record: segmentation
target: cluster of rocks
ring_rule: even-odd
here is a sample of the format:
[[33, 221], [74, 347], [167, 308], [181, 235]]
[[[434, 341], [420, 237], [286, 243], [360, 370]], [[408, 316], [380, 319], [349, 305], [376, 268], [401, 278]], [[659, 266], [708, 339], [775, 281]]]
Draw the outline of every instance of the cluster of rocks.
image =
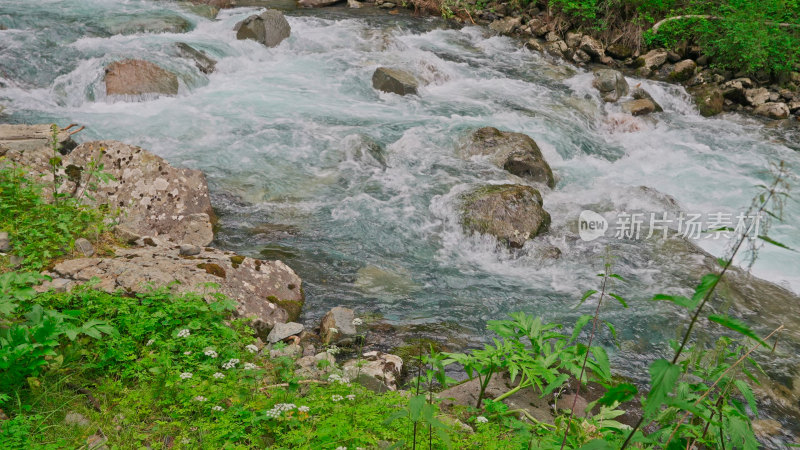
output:
[[[134, 59], [119, 60], [106, 65], [104, 79], [106, 94], [110, 96], [129, 96], [158, 95], [173, 96], [179, 93], [179, 80], [176, 74], [149, 61]], [[250, 16], [236, 24], [233, 30], [238, 40], [253, 40], [267, 47], [274, 47], [290, 36], [291, 30], [290, 25], [281, 12], [274, 10], [267, 10], [262, 13]], [[193, 61], [198, 70], [206, 74], [213, 73], [217, 62], [203, 51], [199, 50], [184, 42], [178, 42], [175, 46], [176, 55]], [[211, 5], [225, 4], [225, 7], [236, 6], [231, 2], [216, 2]]]
[[659, 48], [644, 52], [620, 42], [605, 43], [590, 35], [573, 30], [567, 31], [559, 30], [556, 23], [533, 2], [527, 10], [521, 12], [512, 10], [507, 3], [489, 5], [475, 16], [498, 33], [526, 37], [528, 48], [563, 58], [579, 65], [600, 64], [616, 69], [624, 70], [637, 77], [682, 83], [695, 97], [700, 112], [707, 117], [728, 110], [742, 110], [773, 119], [786, 119], [792, 114], [800, 117], [800, 68], [780, 79], [771, 78], [769, 73], [763, 72], [752, 78], [746, 78], [744, 74], [712, 68], [710, 58], [703, 54], [699, 46], [682, 44], [671, 50]]

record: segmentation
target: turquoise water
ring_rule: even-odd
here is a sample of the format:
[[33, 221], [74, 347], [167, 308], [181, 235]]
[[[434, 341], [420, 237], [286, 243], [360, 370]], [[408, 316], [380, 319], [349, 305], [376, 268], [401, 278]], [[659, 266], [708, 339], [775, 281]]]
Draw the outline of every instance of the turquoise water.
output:
[[[519, 309], [566, 322], [586, 311], [573, 309], [584, 290], [595, 288], [606, 244], [617, 255], [615, 270], [631, 281], [616, 290], [630, 299], [631, 309], [609, 307], [603, 314], [620, 327], [623, 350], [613, 353], [626, 374], [640, 378], [647, 361], [636, 359], [665, 351], [661, 338], [674, 336], [678, 316], [671, 308], [645, 303], [651, 293], [686, 288], [678, 263], [659, 256], [645, 244], [615, 242], [610, 238], [586, 243], [577, 238], [576, 221], [581, 210], [593, 209], [612, 219], [620, 211], [664, 212], [665, 208], [695, 213], [737, 213], [746, 209], [770, 162], [782, 159], [800, 169], [796, 130], [766, 127], [757, 120], [734, 115], [708, 119], [699, 116], [682, 87], [629, 78], [630, 85], [641, 83], [666, 110], [649, 118], [621, 118], [617, 105], [604, 105], [590, 85], [593, 75], [525, 50], [517, 40], [491, 35], [479, 27], [454, 28], [438, 20], [334, 9], [288, 12], [293, 36], [274, 49], [235, 39], [233, 26], [256, 9], [225, 10], [215, 22], [195, 15], [170, 2], [92, 0], [0, 1], [0, 21], [11, 29], [0, 32], [0, 102], [10, 107], [9, 122], [76, 122], [87, 126], [79, 140], [116, 139], [144, 147], [177, 164], [205, 171], [221, 218], [216, 244], [249, 255], [282, 258], [304, 278], [308, 300], [303, 320], [312, 325], [331, 306], [344, 305], [379, 314], [396, 325], [452, 321], [454, 333], [475, 341], [484, 336], [485, 321]], [[458, 142], [469, 129], [487, 125], [526, 133], [536, 140], [559, 179], [553, 192], [543, 188], [544, 204], [554, 220], [551, 233], [519, 251], [499, 250], [493, 238], [464, 235], [458, 224], [456, 197], [476, 184], [506, 182], [514, 178], [483, 161], [463, 161], [456, 153]], [[179, 74], [179, 96], [132, 102], [106, 97], [102, 80], [104, 65], [122, 58], [145, 58]], [[765, 247], [752, 272], [758, 276], [800, 292], [800, 254]], [[423, 81], [419, 96], [402, 97], [373, 91], [370, 79], [375, 68], [382, 65], [406, 68]], [[181, 16], [193, 25], [187, 33], [111, 35], [113, 26], [126, 18]], [[786, 222], [773, 228], [772, 238], [800, 249], [800, 204], [787, 203]], [[174, 50], [174, 42], [187, 42], [219, 60], [216, 72], [206, 77]], [[356, 135], [367, 135], [386, 147], [386, 167], [353, 151]], [[702, 238], [697, 244], [717, 255], [723, 255], [726, 243]], [[557, 260], [543, 259], [538, 253], [545, 244], [557, 246], [563, 255]], [[678, 205], [665, 204], [663, 197], [638, 187], [646, 186], [673, 197]]]

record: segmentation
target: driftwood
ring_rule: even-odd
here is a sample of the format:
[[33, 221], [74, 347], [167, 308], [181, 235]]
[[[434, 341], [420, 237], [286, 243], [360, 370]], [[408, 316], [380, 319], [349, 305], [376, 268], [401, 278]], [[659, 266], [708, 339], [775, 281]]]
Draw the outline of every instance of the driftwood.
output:
[[[690, 19], [692, 18], [697, 19], [714, 20], [718, 20], [722, 19], [721, 17], [712, 15], [679, 15], [681, 16], [676, 16], [665, 18], [653, 25], [652, 30], [655, 35], [657, 33], [660, 26], [667, 22], [683, 19]], [[800, 28], [800, 24], [772, 22], [769, 21], [764, 23], [767, 25], [780, 27], [784, 28]]]

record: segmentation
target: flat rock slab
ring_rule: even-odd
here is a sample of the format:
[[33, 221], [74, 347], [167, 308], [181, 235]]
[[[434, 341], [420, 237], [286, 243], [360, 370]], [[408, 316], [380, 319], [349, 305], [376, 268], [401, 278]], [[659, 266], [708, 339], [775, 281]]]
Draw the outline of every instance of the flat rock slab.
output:
[[305, 327], [301, 324], [296, 322], [289, 322], [287, 323], [277, 323], [272, 329], [267, 337], [268, 342], [273, 344], [295, 335], [302, 333]]
[[131, 95], [154, 94], [177, 95], [179, 86], [177, 75], [164, 69], [153, 63], [146, 61], [128, 59], [130, 60], [117, 61], [110, 64], [106, 67], [105, 82], [107, 95]]
[[405, 71], [384, 67], [380, 67], [373, 73], [372, 82], [374, 88], [381, 91], [403, 95], [418, 94], [418, 82], [414, 76], [410, 73]]
[[[13, 157], [18, 158], [26, 151], [39, 150], [44, 148], [50, 151], [51, 139], [51, 124], [20, 125], [0, 124], [0, 156], [3, 156], [10, 152], [13, 154], [21, 154]], [[65, 129], [58, 132], [57, 137], [59, 145], [63, 152], [68, 152], [78, 146], [71, 138], [70, 131]], [[12, 158], [11, 154], [8, 158]]]
[[[196, 292], [203, 294], [214, 292], [222, 293], [236, 302], [236, 315], [240, 317], [254, 317], [253, 326], [263, 336], [278, 323], [284, 323], [297, 317], [304, 301], [301, 280], [290, 268], [280, 261], [266, 261], [240, 256], [234, 253], [205, 248], [198, 255], [189, 257], [181, 256], [179, 247], [161, 241], [150, 239], [156, 246], [147, 245], [141, 248], [117, 249], [114, 258], [82, 258], [61, 262], [53, 268], [54, 277], [79, 282], [84, 282], [96, 277], [100, 280], [96, 288], [109, 292], [120, 289], [130, 292], [144, 292], [176, 282], [171, 288], [176, 293]], [[215, 283], [220, 288], [210, 289], [208, 283]]]

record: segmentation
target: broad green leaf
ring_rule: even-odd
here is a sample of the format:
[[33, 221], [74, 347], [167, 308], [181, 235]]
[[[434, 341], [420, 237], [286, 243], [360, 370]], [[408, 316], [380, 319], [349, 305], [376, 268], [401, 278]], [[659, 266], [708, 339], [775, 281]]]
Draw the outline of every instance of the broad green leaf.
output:
[[644, 413], [649, 416], [658, 411], [662, 405], [666, 404], [670, 393], [674, 390], [676, 383], [681, 371], [680, 366], [673, 364], [663, 358], [655, 361], [650, 365], [649, 370], [651, 377], [651, 389], [647, 396], [647, 399], [644, 406]]
[[747, 401], [750, 408], [755, 416], [758, 417], [758, 412], [756, 400], [754, 395], [749, 385], [745, 381], [741, 380], [735, 380], [734, 384], [743, 396]]
[[616, 403], [622, 403], [633, 399], [638, 392], [638, 390], [636, 386], [630, 383], [622, 383], [609, 389], [597, 402], [602, 405], [610, 406]]
[[755, 340], [765, 347], [769, 347], [765, 341], [764, 341], [744, 323], [736, 319], [720, 315], [709, 315], [708, 319], [713, 322], [717, 323], [738, 333]]
[[759, 235], [758, 238], [766, 242], [784, 249], [786, 249], [791, 251], [795, 251], [795, 250], [783, 244], [772, 239], [765, 235]]
[[593, 289], [585, 292], [581, 299], [579, 303], [579, 305], [583, 304], [587, 299], [598, 292], [597, 290], [593, 290]]
[[719, 276], [715, 274], [707, 274], [702, 277], [700, 282], [696, 288], [692, 300], [699, 303], [711, 290], [715, 286], [719, 279]]
[[682, 296], [674, 296], [662, 294], [657, 294], [653, 296], [652, 300], [657, 301], [668, 301], [673, 303], [679, 306], [684, 307], [690, 310], [694, 309], [697, 305], [698, 301]]
[[622, 297], [618, 295], [613, 293], [609, 293], [609, 295], [621, 303], [624, 308], [627, 308], [628, 306], [626, 302]]

